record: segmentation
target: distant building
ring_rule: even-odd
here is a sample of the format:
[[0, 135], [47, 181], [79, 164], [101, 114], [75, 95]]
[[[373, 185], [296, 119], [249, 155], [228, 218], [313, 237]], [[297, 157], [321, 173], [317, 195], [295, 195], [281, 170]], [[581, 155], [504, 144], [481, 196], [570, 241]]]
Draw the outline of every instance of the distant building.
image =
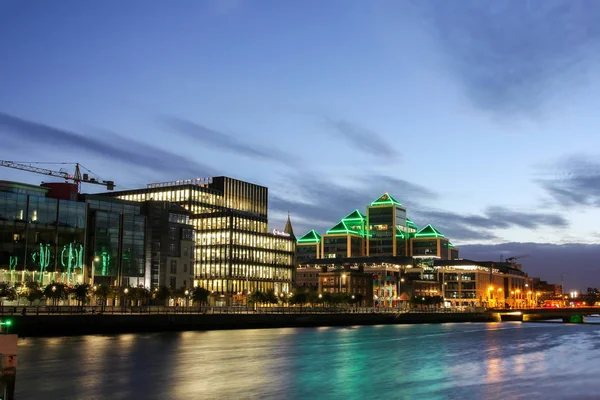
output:
[[191, 223], [196, 232], [194, 263], [195, 285], [203, 287], [211, 291], [215, 304], [220, 305], [245, 303], [249, 292], [273, 290], [280, 293], [291, 293], [294, 275], [296, 241], [289, 219], [283, 231], [275, 230], [269, 232], [267, 214], [268, 188], [226, 177], [215, 177], [153, 184], [141, 189], [106, 193], [102, 195], [131, 201], [142, 202], [150, 200], [165, 201], [179, 205], [191, 212]]
[[363, 306], [373, 306], [373, 292], [372, 275], [359, 270], [348, 269], [327, 271], [327, 267], [323, 267], [318, 279], [319, 281], [319, 293], [345, 293], [351, 296], [361, 295], [363, 302]]

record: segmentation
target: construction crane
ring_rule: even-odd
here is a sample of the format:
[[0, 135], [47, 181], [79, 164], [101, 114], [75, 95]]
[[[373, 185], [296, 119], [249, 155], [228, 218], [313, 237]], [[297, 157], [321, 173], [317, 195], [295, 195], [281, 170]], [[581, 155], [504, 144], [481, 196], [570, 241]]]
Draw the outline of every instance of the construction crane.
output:
[[[38, 167], [32, 164], [73, 164], [71, 163], [51, 163], [31, 162], [25, 163], [10, 161], [0, 160], [0, 166], [10, 168], [21, 170], [44, 175], [66, 179], [64, 181], [74, 181], [78, 186], [78, 191], [80, 191], [81, 183], [87, 183], [105, 186], [107, 190], [114, 190], [115, 186], [114, 181], [101, 180], [90, 176], [92, 172], [78, 163], [75, 163], [75, 171], [74, 176], [64, 169], [54, 170]], [[89, 173], [81, 174], [81, 167]]]
[[508, 262], [511, 263], [514, 267], [516, 260], [530, 256], [528, 254], [524, 254], [522, 255], [510, 257], [505, 259], [505, 262]]

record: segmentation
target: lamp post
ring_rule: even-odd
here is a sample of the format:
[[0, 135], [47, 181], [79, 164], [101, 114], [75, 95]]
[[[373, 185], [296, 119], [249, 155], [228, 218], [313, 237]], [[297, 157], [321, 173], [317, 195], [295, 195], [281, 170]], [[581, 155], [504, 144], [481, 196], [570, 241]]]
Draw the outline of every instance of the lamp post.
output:
[[186, 307], [188, 307], [189, 306], [188, 301], [189, 292], [190, 294], [189, 290], [186, 289], [184, 293], [186, 302]]
[[127, 300], [126, 298], [129, 291], [128, 288], [125, 288], [123, 291], [124, 295], [124, 299], [123, 306], [126, 307], [127, 305]]
[[99, 262], [101, 260], [97, 256], [92, 259], [91, 268], [91, 274], [90, 285], [94, 286], [94, 280], [95, 266], [95, 262]]

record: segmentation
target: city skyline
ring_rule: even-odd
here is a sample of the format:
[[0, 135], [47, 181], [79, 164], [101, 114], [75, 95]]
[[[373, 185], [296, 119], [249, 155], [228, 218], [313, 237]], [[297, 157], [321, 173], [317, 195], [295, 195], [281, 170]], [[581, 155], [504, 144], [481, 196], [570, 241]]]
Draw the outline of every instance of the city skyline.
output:
[[[141, 188], [152, 182], [225, 175], [269, 187], [273, 226], [282, 229], [289, 210], [297, 236], [312, 228], [324, 232], [346, 214], [388, 192], [408, 208], [408, 216], [421, 227], [430, 222], [458, 246], [465, 258], [499, 260], [501, 256], [531, 254], [524, 262], [529, 273], [558, 283], [566, 272], [565, 288], [584, 288], [598, 256], [600, 184], [594, 127], [598, 80], [593, 72], [600, 35], [593, 18], [600, 13], [600, 5], [585, 1], [549, 1], [534, 10], [519, 2], [489, 4], [467, 1], [391, 2], [314, 2], [182, 1], [175, 5], [165, 2], [28, 2], [0, 0], [1, 89], [0, 94], [0, 160], [80, 162], [106, 180], [114, 180], [118, 190]], [[40, 176], [3, 168], [2, 179], [39, 183]]]

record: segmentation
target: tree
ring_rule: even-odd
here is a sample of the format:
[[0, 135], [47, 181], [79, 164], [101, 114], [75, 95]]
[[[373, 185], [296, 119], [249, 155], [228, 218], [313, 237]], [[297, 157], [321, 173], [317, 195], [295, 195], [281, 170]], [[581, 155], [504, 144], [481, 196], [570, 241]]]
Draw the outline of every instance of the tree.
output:
[[117, 293], [117, 291], [115, 287], [106, 285], [100, 285], [96, 287], [95, 291], [95, 295], [101, 299], [102, 301], [102, 310], [103, 312], [108, 302], [108, 298], [114, 299]]
[[135, 302], [137, 306], [143, 305], [151, 298], [151, 294], [149, 290], [143, 287], [137, 287], [135, 288], [129, 288], [129, 294], [131, 299]]
[[364, 299], [364, 297], [362, 294], [358, 293], [351, 295], [351, 303], [354, 304], [361, 305]]
[[265, 302], [271, 304], [277, 304], [279, 300], [278, 301], [278, 297], [275, 293], [273, 289], [269, 289], [265, 294]]
[[71, 293], [74, 299], [78, 300], [78, 306], [82, 306], [89, 300], [91, 287], [90, 284], [86, 283], [79, 283], [81, 284], [77, 284], [72, 288]]
[[300, 306], [300, 310], [302, 310], [302, 306], [308, 302], [309, 297], [307, 293], [303, 291], [298, 291], [291, 296], [290, 301], [291, 304], [298, 305]]
[[315, 291], [311, 291], [307, 294], [308, 300], [312, 307], [313, 306], [316, 304], [321, 303], [321, 298], [319, 298], [319, 293]]
[[68, 288], [62, 283], [58, 283], [52, 282], [44, 288], [44, 296], [48, 299], [52, 300], [53, 305], [58, 305], [59, 301], [64, 300], [68, 298]]
[[160, 286], [154, 293], [154, 298], [159, 301], [162, 301], [164, 306], [171, 296], [171, 290], [166, 286]]
[[40, 285], [38, 281], [29, 281], [25, 283], [25, 289], [21, 292], [20, 296], [25, 298], [29, 303], [30, 306], [34, 302], [43, 299], [44, 295], [43, 291], [41, 290]]
[[10, 301], [14, 300], [17, 298], [17, 294], [15, 288], [9, 283], [0, 283], [0, 298], [5, 298]]
[[250, 301], [254, 304], [261, 304], [266, 302], [266, 298], [265, 294], [259, 291], [256, 291], [252, 293], [250, 297]]
[[201, 287], [197, 287], [192, 290], [191, 295], [193, 303], [198, 303], [201, 305], [206, 304], [210, 295], [210, 292], [206, 289]]

